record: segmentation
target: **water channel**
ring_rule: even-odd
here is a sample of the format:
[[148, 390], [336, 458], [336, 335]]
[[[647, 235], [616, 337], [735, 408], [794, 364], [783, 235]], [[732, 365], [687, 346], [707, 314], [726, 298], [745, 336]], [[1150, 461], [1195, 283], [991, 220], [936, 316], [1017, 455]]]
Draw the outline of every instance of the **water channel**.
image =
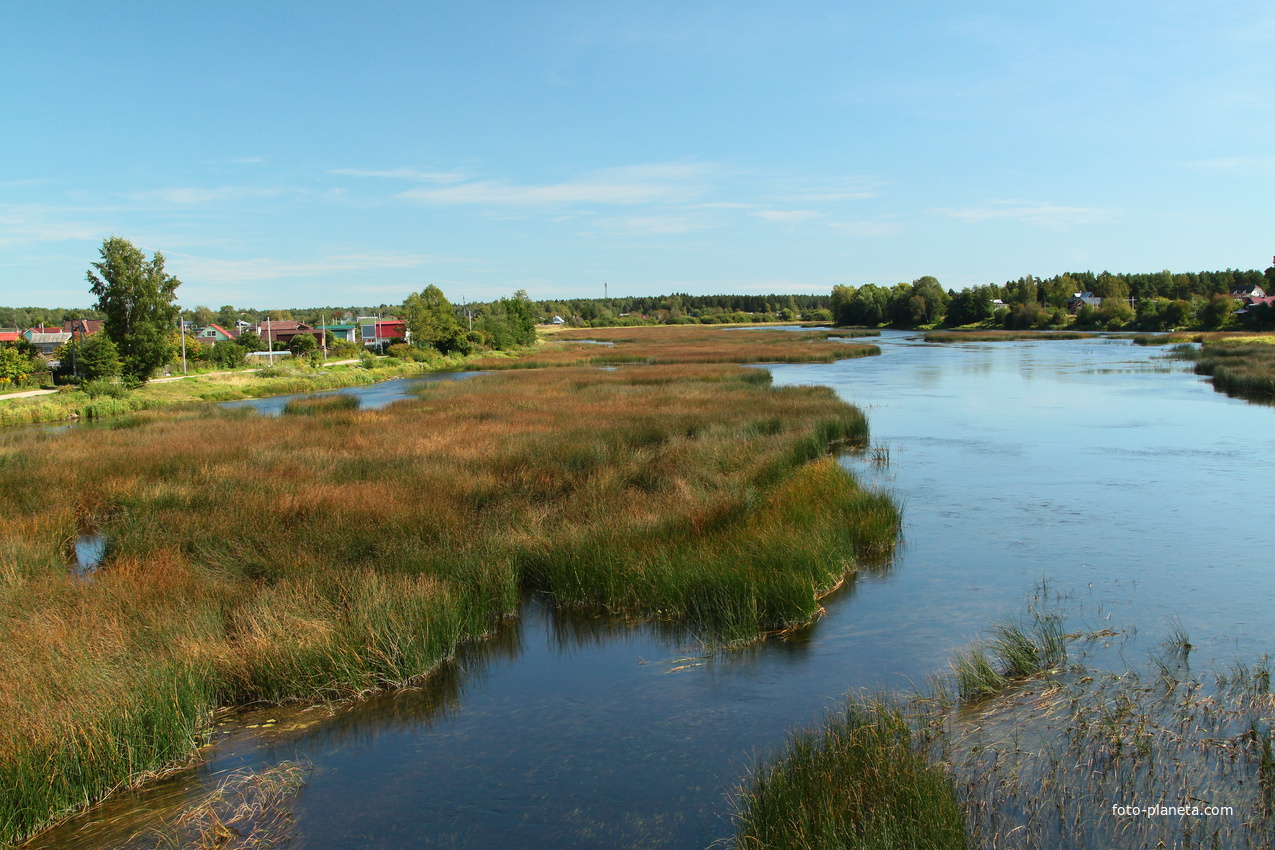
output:
[[211, 787], [231, 771], [301, 758], [313, 767], [308, 784], [292, 805], [298, 846], [309, 848], [488, 847], [706, 847], [731, 833], [729, 796], [755, 755], [778, 746], [789, 728], [816, 720], [850, 689], [883, 687], [903, 689], [944, 668], [952, 653], [995, 619], [1019, 612], [1042, 578], [1080, 601], [1090, 623], [1137, 626], [1141, 637], [1120, 646], [1129, 663], [1139, 664], [1175, 617], [1192, 636], [1194, 665], [1258, 658], [1275, 646], [1269, 507], [1275, 500], [1275, 435], [1271, 409], [1224, 397], [1161, 350], [1114, 340], [925, 344], [916, 334], [885, 332], [880, 356], [830, 364], [770, 366], [776, 384], [823, 384], [866, 410], [878, 461], [845, 459], [865, 480], [894, 492], [905, 510], [904, 540], [892, 564], [862, 575], [826, 603], [827, 615], [802, 634], [732, 653], [704, 655], [691, 634], [557, 614], [543, 598], [526, 599], [521, 616], [488, 643], [471, 647], [425, 687], [385, 695], [344, 711], [269, 709], [228, 718], [200, 765], [78, 817], [36, 841], [37, 847], [99, 846], [154, 846], [149, 831], [171, 806]]

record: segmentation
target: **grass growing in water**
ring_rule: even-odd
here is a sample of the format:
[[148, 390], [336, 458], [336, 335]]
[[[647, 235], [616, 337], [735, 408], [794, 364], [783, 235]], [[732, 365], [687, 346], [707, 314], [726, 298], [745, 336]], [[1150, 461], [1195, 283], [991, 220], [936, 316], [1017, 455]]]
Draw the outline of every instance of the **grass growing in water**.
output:
[[[1275, 837], [1275, 703], [1268, 664], [1230, 666], [1211, 676], [1193, 675], [1185, 664], [1190, 645], [1180, 625], [1171, 624], [1162, 655], [1150, 660], [1158, 674], [1149, 679], [1132, 670], [1113, 673], [1065, 661], [1066, 642], [1119, 636], [1117, 632], [1063, 636], [1059, 618], [1044, 616], [1031, 623], [996, 626], [989, 640], [957, 657], [951, 678], [937, 680], [929, 692], [899, 697], [852, 697], [844, 710], [816, 729], [795, 733], [779, 756], [757, 767], [738, 798], [736, 846], [751, 848], [985, 847], [990, 848], [1201, 847], [1270, 847]], [[1146, 816], [1147, 806], [1174, 807], [1162, 816]], [[1116, 809], [1125, 806], [1143, 806], [1141, 816]], [[878, 843], [874, 830], [892, 836]]]
[[1259, 400], [1269, 400], [1275, 397], [1275, 345], [1261, 342], [1239, 342], [1220, 340], [1206, 343], [1199, 349], [1184, 347], [1174, 353], [1195, 361], [1194, 370], [1196, 374], [1211, 376], [1215, 389], [1230, 395]]
[[[328, 410], [321, 415], [272, 418], [204, 409], [139, 415], [122, 428], [58, 434], [14, 434], [0, 441], [0, 717], [0, 841], [14, 843], [47, 821], [192, 751], [213, 707], [238, 703], [352, 696], [419, 677], [515, 609], [521, 588], [542, 589], [565, 605], [681, 622], [718, 641], [740, 640], [807, 622], [818, 613], [818, 598], [853, 572], [856, 561], [891, 550], [899, 516], [887, 497], [863, 492], [827, 454], [831, 445], [867, 441], [865, 418], [825, 388], [771, 388], [767, 372], [722, 365], [669, 365], [620, 370], [568, 369], [499, 374], [460, 384], [431, 384], [421, 399], [378, 411]], [[90, 584], [69, 576], [64, 553], [86, 518], [95, 518], [109, 541], [108, 557]], [[44, 492], [67, 494], [51, 504]]]
[[963, 342], [986, 342], [1028, 340], [1072, 340], [1096, 338], [1097, 334], [1069, 331], [932, 331], [924, 333], [924, 341], [942, 343]]
[[195, 848], [199, 850], [247, 850], [285, 846], [292, 841], [292, 816], [288, 806], [309, 779], [310, 767], [294, 762], [284, 762], [260, 773], [243, 770], [231, 774], [214, 789], [155, 833], [159, 848]]
[[818, 848], [861, 848], [865, 850], [966, 848], [965, 825], [952, 782], [942, 767], [933, 764], [929, 751], [935, 740], [925, 727], [914, 723], [905, 705], [888, 696], [855, 698], [817, 729], [793, 732], [779, 761], [758, 764], [738, 800], [736, 847], [752, 850], [812, 850]]
[[343, 411], [359, 410], [360, 402], [355, 396], [347, 394], [336, 394], [316, 397], [292, 399], [286, 404], [283, 413], [291, 415], [318, 415]]

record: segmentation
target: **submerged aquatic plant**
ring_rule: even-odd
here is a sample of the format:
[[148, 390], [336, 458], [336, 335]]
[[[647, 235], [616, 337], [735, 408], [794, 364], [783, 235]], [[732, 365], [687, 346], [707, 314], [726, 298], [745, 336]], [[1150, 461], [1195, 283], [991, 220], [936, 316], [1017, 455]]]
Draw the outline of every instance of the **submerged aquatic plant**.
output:
[[[1066, 661], [1061, 618], [1038, 614], [1031, 626], [994, 626], [991, 639], [962, 652], [953, 664], [952, 685], [940, 678], [928, 692], [894, 697], [851, 698], [844, 714], [835, 714], [819, 727], [794, 732], [784, 750], [756, 766], [737, 797], [735, 846], [752, 848], [867, 847], [981, 847], [996, 848], [1191, 847], [1266, 848], [1275, 842], [1275, 706], [1266, 659], [1253, 666], [1236, 664], [1216, 674], [1212, 686], [1172, 665], [1182, 634], [1171, 634], [1161, 667], [1174, 671], [1174, 688], [1150, 687], [1136, 671], [1109, 672]], [[890, 839], [882, 844], [857, 826], [879, 817]], [[965, 703], [955, 704], [949, 694], [956, 689]], [[879, 767], [897, 762], [891, 773]], [[892, 787], [880, 789], [885, 775]]]

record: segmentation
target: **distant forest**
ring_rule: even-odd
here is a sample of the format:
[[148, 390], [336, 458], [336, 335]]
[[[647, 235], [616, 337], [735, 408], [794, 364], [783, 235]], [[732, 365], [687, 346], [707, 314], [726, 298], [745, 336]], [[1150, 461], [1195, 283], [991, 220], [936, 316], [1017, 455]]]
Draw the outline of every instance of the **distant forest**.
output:
[[[571, 326], [597, 326], [658, 323], [707, 323], [737, 321], [834, 320], [844, 324], [889, 324], [908, 326], [982, 319], [983, 305], [996, 298], [1010, 307], [1036, 305], [1047, 314], [1063, 307], [1074, 292], [1091, 292], [1100, 298], [1123, 302], [1133, 310], [1139, 302], [1207, 300], [1256, 283], [1275, 295], [1275, 267], [1265, 270], [1234, 270], [1176, 273], [1168, 271], [1149, 273], [1072, 272], [1048, 278], [1025, 277], [1001, 283], [945, 291], [932, 276], [893, 285], [836, 286], [830, 294], [700, 295], [677, 293], [666, 295], [532, 300], [539, 321], [546, 322], [558, 317]], [[313, 325], [337, 322], [360, 316], [396, 316], [402, 313], [402, 304], [263, 309], [225, 305], [216, 310], [203, 305], [183, 311], [184, 318], [201, 327], [211, 323], [229, 326], [239, 319], [255, 324], [267, 317], [277, 320], [291, 319]], [[102, 318], [96, 310], [79, 308], [0, 307], [0, 329], [58, 325], [71, 318]], [[452, 305], [459, 318], [484, 313], [498, 302]], [[880, 306], [880, 314], [859, 315], [860, 307], [873, 313], [873, 304]], [[1036, 310], [1024, 321], [1042, 321]], [[856, 310], [847, 309], [857, 295]], [[957, 309], [949, 317], [949, 304]]]

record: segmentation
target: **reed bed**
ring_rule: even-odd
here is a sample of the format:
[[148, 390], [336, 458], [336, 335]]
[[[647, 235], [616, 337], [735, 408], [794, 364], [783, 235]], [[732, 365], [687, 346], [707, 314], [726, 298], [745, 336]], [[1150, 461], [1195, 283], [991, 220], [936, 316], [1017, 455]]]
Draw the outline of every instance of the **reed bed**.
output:
[[[898, 513], [887, 497], [862, 491], [829, 455], [830, 447], [867, 442], [863, 415], [820, 387], [773, 388], [767, 372], [724, 365], [671, 365], [508, 373], [426, 387], [419, 398], [372, 412], [314, 403], [306, 414], [271, 418], [207, 408], [137, 414], [105, 430], [0, 437], [0, 746], [0, 841], [13, 844], [56, 817], [193, 752], [217, 706], [351, 697], [418, 679], [515, 611], [522, 590], [544, 590], [565, 606], [667, 620], [721, 643], [805, 624], [819, 612], [818, 598], [854, 572], [857, 561], [889, 553], [898, 532]], [[89, 580], [74, 576], [65, 553], [83, 528], [94, 528], [107, 539], [105, 561]]]
[[951, 679], [936, 680], [927, 696], [851, 695], [844, 707], [819, 726], [794, 732], [781, 752], [772, 759], [758, 762], [737, 797], [735, 847], [761, 850], [832, 848], [867, 850], [907, 847], [943, 850], [967, 847], [966, 822], [952, 769], [944, 761], [949, 733], [943, 716], [955, 706], [954, 692], [968, 705], [993, 697], [1010, 685], [1066, 662], [1066, 645], [1058, 617], [1037, 614], [1030, 623], [1010, 622], [997, 625], [990, 640], [973, 645], [954, 658]]
[[1264, 342], [1218, 340], [1206, 343], [1199, 349], [1184, 347], [1175, 353], [1195, 361], [1194, 373], [1211, 377], [1215, 389], [1230, 395], [1259, 400], [1269, 400], [1275, 397], [1275, 345]]
[[1193, 674], [1187, 662], [1192, 646], [1181, 625], [1173, 625], [1146, 670], [1107, 671], [1067, 660], [1067, 643], [1118, 638], [1118, 632], [1064, 634], [1057, 616], [996, 626], [990, 638], [956, 655], [950, 676], [934, 680], [927, 691], [908, 695], [854, 696], [821, 726], [794, 733], [780, 755], [759, 763], [738, 796], [735, 846], [751, 848], [1049, 848], [1137, 847], [1266, 848], [1275, 843], [1275, 701], [1267, 660], [1251, 666], [1237, 663], [1210, 674]]
[[930, 331], [924, 334], [924, 341], [938, 343], [1016, 341], [1021, 340], [1075, 340], [1096, 338], [1096, 334], [1069, 331]]
[[[791, 331], [710, 327], [690, 325], [604, 328], [557, 333], [533, 355], [515, 360], [492, 358], [475, 361], [475, 368], [488, 369], [675, 364], [758, 363], [826, 363], [838, 360], [880, 354], [879, 348], [874, 345], [840, 342], [834, 340], [860, 335], [849, 331]], [[613, 345], [599, 345], [581, 340], [592, 340]]]

